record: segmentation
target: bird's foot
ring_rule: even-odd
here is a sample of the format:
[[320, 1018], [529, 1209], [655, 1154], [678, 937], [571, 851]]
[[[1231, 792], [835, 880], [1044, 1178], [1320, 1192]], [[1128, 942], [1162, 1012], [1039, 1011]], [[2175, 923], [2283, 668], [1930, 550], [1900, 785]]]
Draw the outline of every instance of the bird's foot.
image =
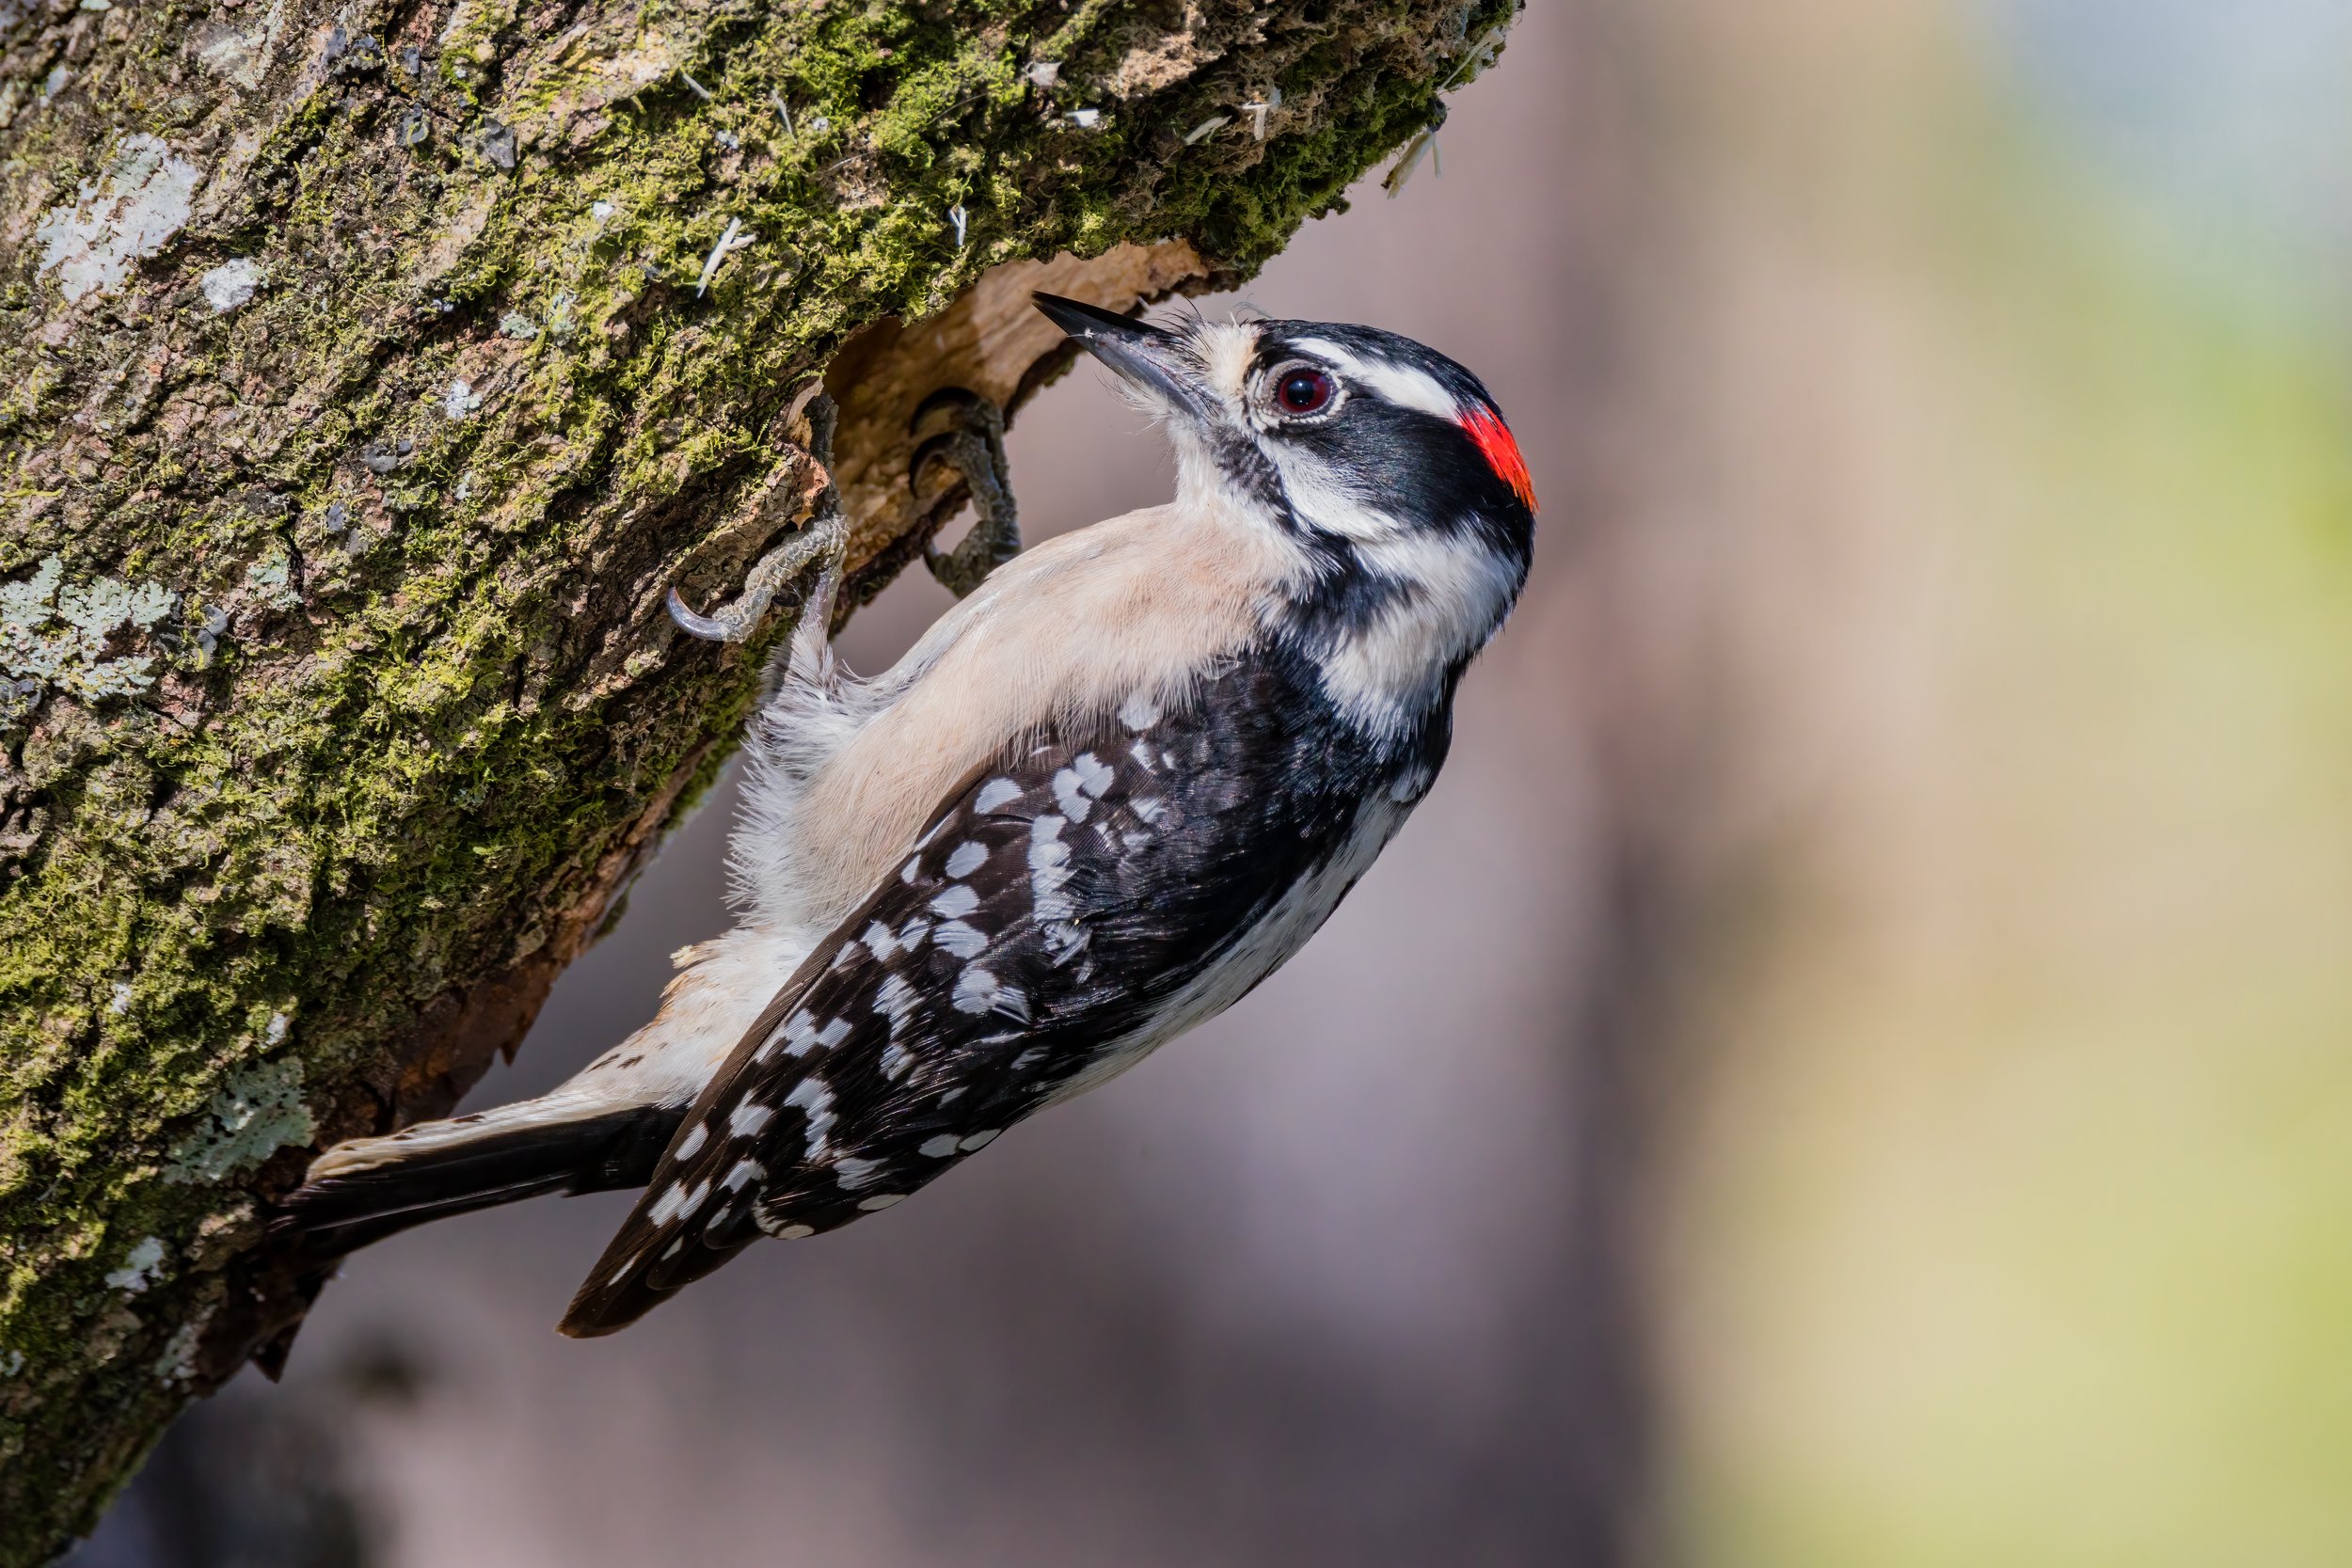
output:
[[[836, 581], [849, 536], [846, 521], [836, 510], [818, 516], [754, 565], [739, 596], [707, 615], [691, 610], [674, 586], [669, 592], [666, 604], [672, 620], [687, 634], [707, 641], [736, 642], [746, 641], [781, 590], [816, 563], [825, 563], [819, 580], [825, 599], [831, 600], [830, 584]], [[812, 606], [819, 594], [811, 593]]]
[[[934, 578], [960, 598], [973, 592], [995, 567], [1012, 559], [1022, 547], [1005, 447], [1005, 421], [1000, 408], [966, 389], [951, 388], [935, 392], [919, 406], [909, 427], [921, 438], [909, 464], [910, 502], [922, 513], [939, 509], [958, 483], [968, 494], [978, 516], [963, 540], [950, 551], [941, 552], [926, 541], [923, 560]], [[948, 486], [926, 490], [944, 470], [955, 476]]]
[[850, 531], [840, 510], [838, 491], [831, 479], [833, 436], [838, 415], [831, 399], [819, 393], [810, 404], [811, 449], [823, 467], [827, 482], [808, 522], [755, 563], [746, 575], [742, 593], [707, 616], [691, 610], [674, 586], [667, 594], [667, 608], [672, 620], [687, 634], [708, 641], [739, 642], [747, 641], [780, 592], [813, 565], [819, 565], [819, 575], [803, 606], [803, 622], [818, 621], [820, 641], [828, 632], [834, 598], [840, 582]]

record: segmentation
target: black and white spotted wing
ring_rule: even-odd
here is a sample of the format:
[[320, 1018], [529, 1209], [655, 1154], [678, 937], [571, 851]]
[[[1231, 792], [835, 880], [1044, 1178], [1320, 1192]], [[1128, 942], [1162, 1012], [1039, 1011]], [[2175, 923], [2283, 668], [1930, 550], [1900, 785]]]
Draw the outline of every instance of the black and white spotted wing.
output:
[[1179, 715], [1130, 707], [1091, 734], [1044, 739], [1017, 759], [979, 773], [940, 812], [913, 852], [789, 980], [689, 1114], [643, 1197], [573, 1303], [564, 1330], [593, 1335], [620, 1327], [764, 1233], [789, 1239], [825, 1231], [898, 1202], [1165, 1022], [1279, 899], [1346, 848], [1367, 801], [1391, 820], [1436, 769], [1443, 732], [1400, 754], [1375, 756], [1339, 725], [1296, 724], [1312, 704], [1278, 664], [1245, 660]]

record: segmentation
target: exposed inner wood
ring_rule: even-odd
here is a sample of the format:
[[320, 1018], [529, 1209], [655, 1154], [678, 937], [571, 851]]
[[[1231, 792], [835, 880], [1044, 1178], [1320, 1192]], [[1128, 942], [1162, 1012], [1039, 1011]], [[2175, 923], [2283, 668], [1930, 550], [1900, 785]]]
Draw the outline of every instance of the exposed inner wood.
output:
[[1032, 373], [1061, 352], [1066, 340], [1029, 302], [1032, 292], [1045, 291], [1121, 311], [1210, 281], [1213, 270], [1189, 243], [1181, 240], [1152, 245], [1123, 244], [1089, 260], [1064, 254], [1045, 262], [1015, 261], [993, 269], [939, 316], [909, 325], [885, 318], [850, 340], [824, 374], [827, 390], [841, 406], [834, 468], [852, 531], [851, 560], [862, 564], [907, 535], [907, 474], [914, 445], [909, 421], [927, 397], [945, 388], [962, 388], [1011, 411], [1037, 384]]

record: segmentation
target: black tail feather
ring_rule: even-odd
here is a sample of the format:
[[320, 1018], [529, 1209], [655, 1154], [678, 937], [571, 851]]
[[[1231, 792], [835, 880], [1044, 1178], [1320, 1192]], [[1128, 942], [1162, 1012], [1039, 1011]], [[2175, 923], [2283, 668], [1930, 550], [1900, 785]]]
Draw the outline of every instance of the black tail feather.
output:
[[385, 1164], [310, 1182], [284, 1200], [278, 1226], [298, 1233], [297, 1255], [300, 1264], [324, 1267], [360, 1248], [424, 1222], [549, 1194], [578, 1194], [644, 1186], [683, 1117], [685, 1108], [646, 1106], [568, 1122], [540, 1124], [490, 1132], [462, 1144], [425, 1149]]

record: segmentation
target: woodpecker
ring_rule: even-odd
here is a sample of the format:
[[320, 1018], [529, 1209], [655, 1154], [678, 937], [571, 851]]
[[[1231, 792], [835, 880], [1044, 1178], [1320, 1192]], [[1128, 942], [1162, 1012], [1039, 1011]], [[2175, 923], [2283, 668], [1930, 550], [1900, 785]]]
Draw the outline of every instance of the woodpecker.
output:
[[833, 660], [826, 631], [840, 574], [839, 528], [747, 738], [748, 768], [729, 863], [739, 924], [683, 955], [658, 1018], [545, 1097], [331, 1148], [287, 1204], [305, 1246], [328, 1259], [421, 1220], [544, 1193], [644, 1189], [559, 1325], [574, 1337], [614, 1332], [760, 1237], [809, 1238], [897, 1204], [1039, 1110], [1105, 1082], [1165, 1042], [1232, 1006], [1299, 949], [1372, 863], [1431, 785], [1447, 753], [1456, 684], [1512, 608], [1530, 566], [1536, 503], [1526, 467], [1498, 406], [1466, 369], [1404, 337], [1362, 326], [1274, 320], [1158, 325], [1041, 294], [1035, 303], [1167, 427], [1179, 461], [1175, 501], [1083, 528], [996, 563], [888, 673], [862, 681]]

